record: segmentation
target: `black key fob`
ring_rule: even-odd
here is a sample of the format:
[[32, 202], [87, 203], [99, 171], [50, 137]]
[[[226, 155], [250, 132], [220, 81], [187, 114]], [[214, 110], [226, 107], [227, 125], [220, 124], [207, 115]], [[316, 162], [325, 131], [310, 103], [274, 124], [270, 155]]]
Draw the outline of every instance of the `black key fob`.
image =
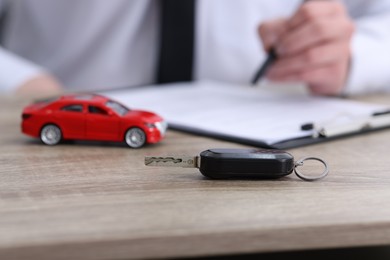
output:
[[201, 173], [208, 178], [217, 179], [273, 179], [282, 177], [292, 173], [295, 165], [293, 156], [287, 152], [279, 150], [255, 149], [209, 149], [200, 153], [200, 164], [199, 168]]

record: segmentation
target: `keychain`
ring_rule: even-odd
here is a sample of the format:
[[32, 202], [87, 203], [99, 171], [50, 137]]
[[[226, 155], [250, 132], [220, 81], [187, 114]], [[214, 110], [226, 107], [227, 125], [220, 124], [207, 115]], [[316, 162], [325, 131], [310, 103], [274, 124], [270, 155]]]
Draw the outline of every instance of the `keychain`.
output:
[[[200, 153], [200, 156], [186, 157], [145, 157], [145, 166], [164, 166], [173, 167], [198, 168], [203, 175], [212, 179], [273, 179], [282, 177], [290, 174], [294, 171], [298, 177], [306, 181], [312, 181], [321, 179], [328, 175], [329, 169], [328, 165], [323, 159], [315, 157], [306, 157], [294, 162], [293, 156], [287, 152], [279, 150], [255, 149], [209, 149]], [[323, 172], [316, 176], [308, 176], [299, 172], [298, 167], [304, 166], [304, 161], [313, 160], [320, 162], [324, 167]]]

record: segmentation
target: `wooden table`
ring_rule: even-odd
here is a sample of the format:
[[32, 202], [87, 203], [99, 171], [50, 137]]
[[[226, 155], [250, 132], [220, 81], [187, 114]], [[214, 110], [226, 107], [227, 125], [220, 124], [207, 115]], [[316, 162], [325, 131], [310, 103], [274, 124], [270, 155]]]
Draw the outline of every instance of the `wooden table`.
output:
[[[322, 157], [330, 163], [331, 171], [328, 177], [318, 182], [305, 182], [292, 175], [279, 180], [261, 181], [215, 181], [204, 179], [196, 169], [162, 168], [145, 167], [143, 161], [144, 155], [196, 154], [205, 149], [215, 147], [246, 147], [237, 144], [169, 131], [163, 143], [136, 150], [130, 149], [122, 145], [94, 143], [63, 144], [53, 147], [44, 146], [39, 141], [22, 135], [20, 131], [20, 111], [29, 101], [3, 96], [0, 102], [0, 259], [104, 259], [159, 258], [293, 250], [365, 246], [390, 244], [390, 130], [382, 131], [332, 142], [289, 150], [296, 158], [309, 155]], [[390, 96], [366, 98], [388, 103]], [[316, 170], [315, 166], [307, 165], [309, 171]]]

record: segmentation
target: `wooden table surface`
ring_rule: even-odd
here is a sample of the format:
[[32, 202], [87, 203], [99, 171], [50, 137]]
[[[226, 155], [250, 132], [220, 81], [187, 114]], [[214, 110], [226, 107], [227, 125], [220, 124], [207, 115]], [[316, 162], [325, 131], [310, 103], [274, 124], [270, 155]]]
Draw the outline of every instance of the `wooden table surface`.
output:
[[[144, 155], [194, 155], [207, 148], [224, 147], [246, 147], [237, 144], [170, 131], [162, 143], [135, 150], [119, 144], [83, 143], [67, 143], [52, 147], [44, 146], [37, 140], [22, 135], [20, 131], [20, 120], [21, 110], [28, 100], [2, 96], [0, 103], [0, 259], [110, 259], [159, 258], [278, 251], [323, 248], [353, 247], [367, 245], [390, 245], [390, 129], [336, 141], [289, 150], [296, 158], [309, 155], [322, 157], [328, 161], [331, 169], [329, 176], [319, 182], [305, 182], [293, 175], [278, 180], [260, 181], [215, 181], [206, 179], [195, 169], [144, 167]], [[390, 96], [367, 98], [378, 102], [389, 103]], [[316, 170], [315, 165], [307, 165], [307, 171]]]

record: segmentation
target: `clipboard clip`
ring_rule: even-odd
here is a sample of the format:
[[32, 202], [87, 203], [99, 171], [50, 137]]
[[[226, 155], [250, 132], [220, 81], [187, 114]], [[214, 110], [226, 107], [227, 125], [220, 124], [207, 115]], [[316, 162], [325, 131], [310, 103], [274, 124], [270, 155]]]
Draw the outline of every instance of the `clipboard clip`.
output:
[[359, 117], [347, 114], [340, 114], [334, 118], [325, 122], [319, 124], [311, 123], [304, 124], [301, 126], [301, 130], [306, 131], [313, 131], [312, 138], [325, 137], [330, 137], [342, 135], [352, 133], [357, 133], [366, 130], [382, 128], [386, 127], [390, 127], [390, 110], [385, 110], [387, 111], [376, 112], [371, 115], [367, 116], [363, 116]]

